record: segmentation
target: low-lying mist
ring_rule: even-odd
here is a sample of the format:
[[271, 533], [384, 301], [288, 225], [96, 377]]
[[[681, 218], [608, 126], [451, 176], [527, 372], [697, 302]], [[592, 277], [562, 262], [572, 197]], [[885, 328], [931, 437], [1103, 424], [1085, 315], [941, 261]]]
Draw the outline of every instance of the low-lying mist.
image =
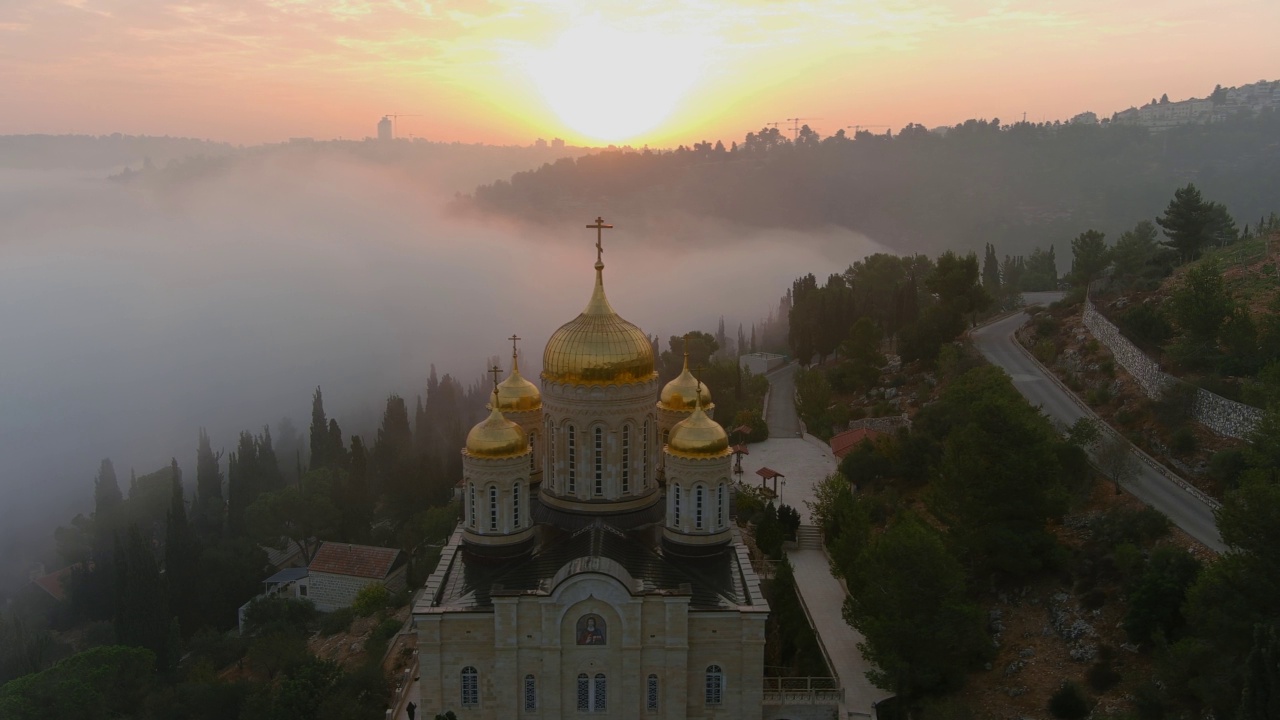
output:
[[[130, 468], [150, 473], [175, 456], [192, 484], [198, 427], [207, 427], [215, 448], [232, 448], [237, 432], [291, 417], [305, 435], [313, 388], [323, 386], [327, 409], [350, 434], [372, 431], [389, 392], [412, 398], [423, 391], [431, 364], [467, 383], [481, 379], [486, 357], [509, 354], [511, 333], [521, 335], [523, 370], [535, 377], [549, 333], [582, 310], [591, 290], [595, 235], [584, 227], [597, 213], [585, 207], [580, 223], [554, 228], [532, 228], [447, 216], [444, 194], [385, 165], [315, 155], [303, 160], [242, 159], [207, 171], [121, 183], [94, 174], [0, 171], [0, 538], [0, 554], [14, 564], [33, 559], [56, 525], [92, 507], [92, 480], [100, 458], [111, 457], [126, 487]], [[606, 287], [616, 310], [649, 333], [665, 337], [692, 329], [713, 330], [723, 314], [730, 335], [769, 314], [794, 276], [839, 271], [877, 246], [844, 230], [820, 235], [698, 227], [681, 233], [698, 241], [639, 235], [621, 226], [605, 234]], [[0, 580], [26, 567], [0, 568]]]

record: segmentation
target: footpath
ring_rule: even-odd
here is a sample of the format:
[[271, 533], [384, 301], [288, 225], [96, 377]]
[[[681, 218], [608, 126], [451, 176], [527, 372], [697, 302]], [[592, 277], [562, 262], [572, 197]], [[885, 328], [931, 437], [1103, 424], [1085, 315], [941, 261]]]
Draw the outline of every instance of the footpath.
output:
[[[819, 542], [810, 541], [786, 553], [793, 567], [801, 601], [817, 634], [832, 671], [844, 689], [845, 701], [841, 708], [841, 718], [874, 717], [873, 705], [891, 694], [872, 685], [865, 675], [871, 667], [857, 647], [864, 638], [843, 620], [843, 605], [847, 594], [841, 582], [832, 575], [829, 561]], [[750, 445], [750, 455], [743, 457], [744, 482], [759, 481], [754, 471], [766, 466], [783, 474], [786, 481], [779, 481], [780, 500], [800, 511], [802, 528], [813, 524], [809, 504], [814, 498], [814, 490], [838, 465], [827, 444], [810, 435], [803, 435], [794, 402], [794, 376], [797, 366], [792, 364], [769, 374], [770, 388], [766, 418], [771, 436], [766, 442]]]

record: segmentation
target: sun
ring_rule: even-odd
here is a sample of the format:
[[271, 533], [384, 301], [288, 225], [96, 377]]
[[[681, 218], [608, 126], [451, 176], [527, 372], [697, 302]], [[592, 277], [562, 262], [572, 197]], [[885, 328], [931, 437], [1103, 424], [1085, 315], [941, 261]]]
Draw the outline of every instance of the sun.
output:
[[702, 77], [707, 44], [704, 38], [676, 34], [625, 30], [590, 19], [563, 32], [548, 48], [530, 52], [522, 60], [522, 65], [546, 102], [566, 126], [590, 139], [613, 142], [630, 139], [657, 127], [675, 111], [681, 101]]

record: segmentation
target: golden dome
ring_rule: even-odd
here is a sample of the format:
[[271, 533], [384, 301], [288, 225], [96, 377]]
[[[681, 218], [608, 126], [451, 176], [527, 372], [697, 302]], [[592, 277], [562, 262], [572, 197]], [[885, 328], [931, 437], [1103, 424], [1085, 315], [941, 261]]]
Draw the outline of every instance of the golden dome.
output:
[[494, 401], [491, 405], [491, 412], [487, 418], [473, 427], [467, 435], [465, 447], [467, 454], [478, 457], [489, 458], [503, 458], [519, 456], [529, 451], [529, 443], [527, 434], [519, 425], [504, 418]]
[[689, 417], [675, 424], [670, 432], [667, 449], [674, 455], [685, 457], [697, 457], [701, 458], [726, 456], [730, 453], [728, 436], [724, 428], [706, 415], [699, 403]]
[[497, 405], [500, 410], [506, 412], [517, 412], [537, 409], [541, 407], [541, 398], [539, 389], [531, 382], [523, 377], [519, 371], [517, 354], [513, 353], [513, 364], [511, 374], [497, 386]]
[[679, 376], [668, 383], [661, 392], [659, 402], [665, 409], [679, 411], [693, 410], [699, 402], [706, 407], [711, 406], [711, 396], [708, 388], [697, 380], [690, 372], [688, 366], [688, 353], [685, 352], [683, 370]]
[[544, 352], [542, 378], [549, 381], [585, 385], [604, 385], [646, 381], [654, 377], [654, 355], [649, 338], [636, 326], [617, 315], [605, 296], [602, 278], [603, 263], [597, 260], [595, 288], [588, 305], [578, 317], [562, 326], [552, 334]]

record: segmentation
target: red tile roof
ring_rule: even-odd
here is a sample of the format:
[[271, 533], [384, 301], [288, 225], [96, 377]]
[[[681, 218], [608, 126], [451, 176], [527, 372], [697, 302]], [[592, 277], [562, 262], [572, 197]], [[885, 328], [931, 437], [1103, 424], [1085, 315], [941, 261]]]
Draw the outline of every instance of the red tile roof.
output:
[[324, 542], [309, 565], [310, 572], [322, 572], [357, 577], [371, 578], [380, 580], [386, 578], [395, 565], [402, 551], [397, 549], [358, 545], [335, 542]]
[[73, 568], [78, 566], [72, 565], [34, 579], [33, 583], [39, 587], [55, 599], [62, 602], [66, 597], [66, 591], [64, 587], [64, 583], [70, 576]]
[[850, 451], [864, 440], [875, 441], [886, 436], [886, 433], [866, 428], [860, 428], [839, 433], [831, 438], [830, 445], [835, 456], [840, 459], [844, 458]]

